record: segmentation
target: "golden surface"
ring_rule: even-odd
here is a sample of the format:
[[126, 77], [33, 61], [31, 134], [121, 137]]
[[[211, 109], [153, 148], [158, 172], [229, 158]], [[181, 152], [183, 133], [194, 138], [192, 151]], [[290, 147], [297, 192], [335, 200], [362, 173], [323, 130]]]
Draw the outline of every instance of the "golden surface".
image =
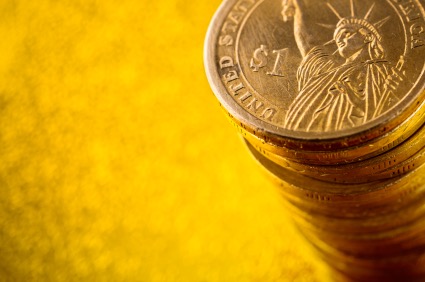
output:
[[139, 1], [135, 0], [121, 1], [57, 1], [40, 0], [36, 1], [2, 1], [0, 5], [0, 34], [1, 108], [0, 273], [0, 281], [218, 281], [324, 281], [322, 273], [310, 250], [292, 227], [279, 193], [252, 159], [221, 110], [206, 81], [202, 60], [203, 41], [208, 24], [220, 1]]

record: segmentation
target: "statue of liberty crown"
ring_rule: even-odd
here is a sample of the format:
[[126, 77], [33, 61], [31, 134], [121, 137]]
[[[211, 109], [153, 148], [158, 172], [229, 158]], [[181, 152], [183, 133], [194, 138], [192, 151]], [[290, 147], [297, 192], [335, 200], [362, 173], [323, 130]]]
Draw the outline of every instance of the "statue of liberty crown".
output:
[[375, 5], [375, 3], [371, 6], [366, 14], [363, 18], [358, 17], [355, 15], [354, 4], [354, 0], [350, 0], [351, 8], [351, 16], [347, 17], [341, 17], [334, 7], [329, 3], [326, 4], [334, 14], [339, 18], [339, 22], [337, 23], [336, 28], [339, 29], [345, 26], [350, 25], [358, 25], [363, 27], [369, 31], [380, 41], [382, 41], [382, 37], [378, 31], [378, 28], [382, 27], [389, 19], [391, 17], [389, 16], [373, 24], [368, 20]]

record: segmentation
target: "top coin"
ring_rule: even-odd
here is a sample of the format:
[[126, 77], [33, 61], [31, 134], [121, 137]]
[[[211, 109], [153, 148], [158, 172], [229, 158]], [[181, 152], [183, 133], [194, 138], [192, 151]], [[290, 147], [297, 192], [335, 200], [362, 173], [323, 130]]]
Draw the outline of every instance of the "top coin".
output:
[[[273, 143], [312, 149], [315, 142], [327, 143], [326, 148], [334, 149], [346, 146], [355, 146], [388, 133], [408, 119], [424, 105], [425, 35], [424, 0], [331, 0], [325, 1], [309, 0], [228, 0], [221, 5], [210, 26], [205, 47], [205, 60], [208, 78], [217, 97], [228, 112], [248, 131]], [[324, 150], [323, 145], [316, 150]]]

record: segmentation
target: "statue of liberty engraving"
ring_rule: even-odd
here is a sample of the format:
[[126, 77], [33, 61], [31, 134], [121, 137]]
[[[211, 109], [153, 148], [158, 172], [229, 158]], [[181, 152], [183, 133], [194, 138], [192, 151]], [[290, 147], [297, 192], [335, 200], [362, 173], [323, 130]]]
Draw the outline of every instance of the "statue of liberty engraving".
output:
[[[386, 53], [382, 43], [383, 37], [379, 30], [391, 17], [372, 22], [374, 5], [365, 8], [363, 17], [356, 16], [354, 1], [350, 0], [351, 15], [343, 17], [331, 4], [326, 3], [329, 9], [337, 18], [337, 24], [333, 26], [334, 32], [332, 40], [324, 40], [323, 45], [317, 45], [317, 35], [309, 28], [307, 20], [313, 21], [314, 15], [309, 15], [304, 0], [284, 0], [282, 14], [285, 22], [293, 18], [294, 24], [294, 34], [297, 46], [303, 58], [297, 73], [298, 87], [298, 93], [288, 110], [284, 123], [288, 129], [295, 130], [320, 132], [341, 130], [359, 126], [377, 117], [388, 109], [390, 102], [394, 103], [398, 99], [392, 92], [401, 80], [400, 72], [403, 62], [399, 61], [399, 69], [393, 68], [386, 58]], [[320, 26], [317, 22], [309, 24], [316, 26]], [[323, 2], [316, 1], [316, 5]]]

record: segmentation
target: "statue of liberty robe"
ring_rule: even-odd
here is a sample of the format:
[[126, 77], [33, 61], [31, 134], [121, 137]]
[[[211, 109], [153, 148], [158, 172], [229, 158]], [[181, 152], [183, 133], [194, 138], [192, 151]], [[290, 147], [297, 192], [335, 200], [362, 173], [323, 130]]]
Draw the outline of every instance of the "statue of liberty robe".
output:
[[369, 60], [364, 62], [350, 63], [341, 65], [337, 63], [333, 56], [325, 52], [323, 47], [316, 47], [311, 49], [300, 65], [297, 75], [299, 86], [299, 93], [291, 105], [286, 115], [285, 125], [288, 129], [311, 132], [326, 132], [346, 129], [361, 125], [375, 117], [378, 105], [387, 90], [385, 86], [385, 81], [388, 75], [389, 66], [387, 60]]

